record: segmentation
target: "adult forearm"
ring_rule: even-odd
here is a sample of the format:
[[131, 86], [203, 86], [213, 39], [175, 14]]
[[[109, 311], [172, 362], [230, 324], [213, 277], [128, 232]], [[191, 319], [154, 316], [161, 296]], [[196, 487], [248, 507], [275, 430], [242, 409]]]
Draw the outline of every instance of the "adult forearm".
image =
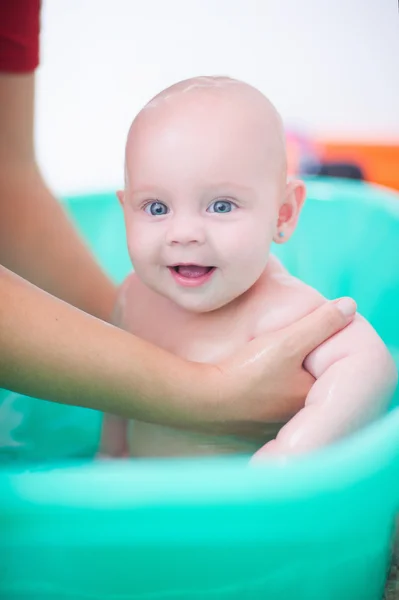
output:
[[0, 266], [0, 386], [37, 397], [63, 403], [83, 406], [146, 421], [186, 426], [194, 423], [211, 422], [217, 417], [215, 400], [210, 393], [211, 381], [214, 367], [186, 362], [131, 335], [84, 313], [38, 289]]

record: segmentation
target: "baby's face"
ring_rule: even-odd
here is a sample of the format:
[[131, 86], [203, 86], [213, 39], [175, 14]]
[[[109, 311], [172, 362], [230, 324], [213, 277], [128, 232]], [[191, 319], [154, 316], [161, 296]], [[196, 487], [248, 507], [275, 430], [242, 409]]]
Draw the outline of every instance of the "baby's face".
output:
[[188, 95], [160, 105], [146, 108], [133, 126], [128, 139], [126, 159], [126, 184], [124, 206], [129, 254], [137, 274], [147, 286], [189, 311], [202, 312], [218, 309], [244, 293], [257, 281], [266, 265], [272, 240], [276, 233], [278, 210], [284, 186], [264, 137], [265, 133], [254, 114], [212, 95], [199, 98]]

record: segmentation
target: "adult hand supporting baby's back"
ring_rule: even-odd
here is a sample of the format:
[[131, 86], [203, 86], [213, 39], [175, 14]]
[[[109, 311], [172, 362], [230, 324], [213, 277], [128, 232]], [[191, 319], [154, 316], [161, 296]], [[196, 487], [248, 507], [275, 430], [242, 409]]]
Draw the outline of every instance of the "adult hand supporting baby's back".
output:
[[230, 415], [223, 422], [224, 433], [230, 424], [232, 433], [258, 438], [267, 433], [271, 423], [285, 422], [303, 407], [306, 396], [315, 380], [304, 368], [303, 363], [307, 355], [322, 343], [345, 327], [352, 321], [356, 311], [356, 304], [351, 298], [343, 298], [338, 301], [326, 303], [295, 323], [285, 328], [259, 337], [251, 341], [239, 352], [219, 366], [223, 379], [222, 391], [219, 397], [221, 413]]

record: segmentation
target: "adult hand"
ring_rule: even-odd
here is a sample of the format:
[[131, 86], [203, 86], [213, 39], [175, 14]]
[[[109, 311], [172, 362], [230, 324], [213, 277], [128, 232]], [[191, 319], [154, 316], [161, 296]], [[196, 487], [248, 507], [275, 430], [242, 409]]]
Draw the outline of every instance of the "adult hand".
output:
[[326, 303], [299, 321], [283, 329], [264, 335], [250, 342], [237, 354], [219, 366], [221, 379], [221, 385], [218, 403], [220, 418], [215, 415], [215, 420], [225, 432], [230, 427], [232, 432], [253, 437], [263, 438], [272, 430], [276, 430], [276, 423], [284, 423], [303, 407], [305, 399], [314, 381], [313, 377], [304, 369], [303, 363], [307, 355], [330, 337], [342, 329], [352, 321], [356, 311], [356, 304], [351, 298], [343, 298], [338, 301]]

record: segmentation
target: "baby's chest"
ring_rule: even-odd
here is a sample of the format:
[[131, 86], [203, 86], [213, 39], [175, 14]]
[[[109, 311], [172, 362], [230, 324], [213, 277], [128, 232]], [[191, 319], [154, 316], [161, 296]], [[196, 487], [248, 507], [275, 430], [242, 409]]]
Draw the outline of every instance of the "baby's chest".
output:
[[215, 333], [208, 336], [203, 335], [196, 338], [189, 338], [185, 336], [180, 339], [178, 345], [173, 348], [165, 348], [181, 357], [194, 362], [211, 363], [209, 364], [221, 362], [229, 357], [250, 339], [249, 335], [246, 335], [241, 332], [236, 332], [235, 334], [227, 335], [219, 335]]
[[164, 311], [153, 311], [151, 318], [136, 313], [134, 309], [129, 310], [128, 306], [125, 314], [123, 328], [140, 337], [184, 359], [196, 362], [213, 363], [226, 359], [253, 337], [252, 332], [251, 319], [242, 314], [238, 315], [234, 318], [223, 317], [219, 320], [216, 316], [204, 315], [184, 315], [169, 314]]

